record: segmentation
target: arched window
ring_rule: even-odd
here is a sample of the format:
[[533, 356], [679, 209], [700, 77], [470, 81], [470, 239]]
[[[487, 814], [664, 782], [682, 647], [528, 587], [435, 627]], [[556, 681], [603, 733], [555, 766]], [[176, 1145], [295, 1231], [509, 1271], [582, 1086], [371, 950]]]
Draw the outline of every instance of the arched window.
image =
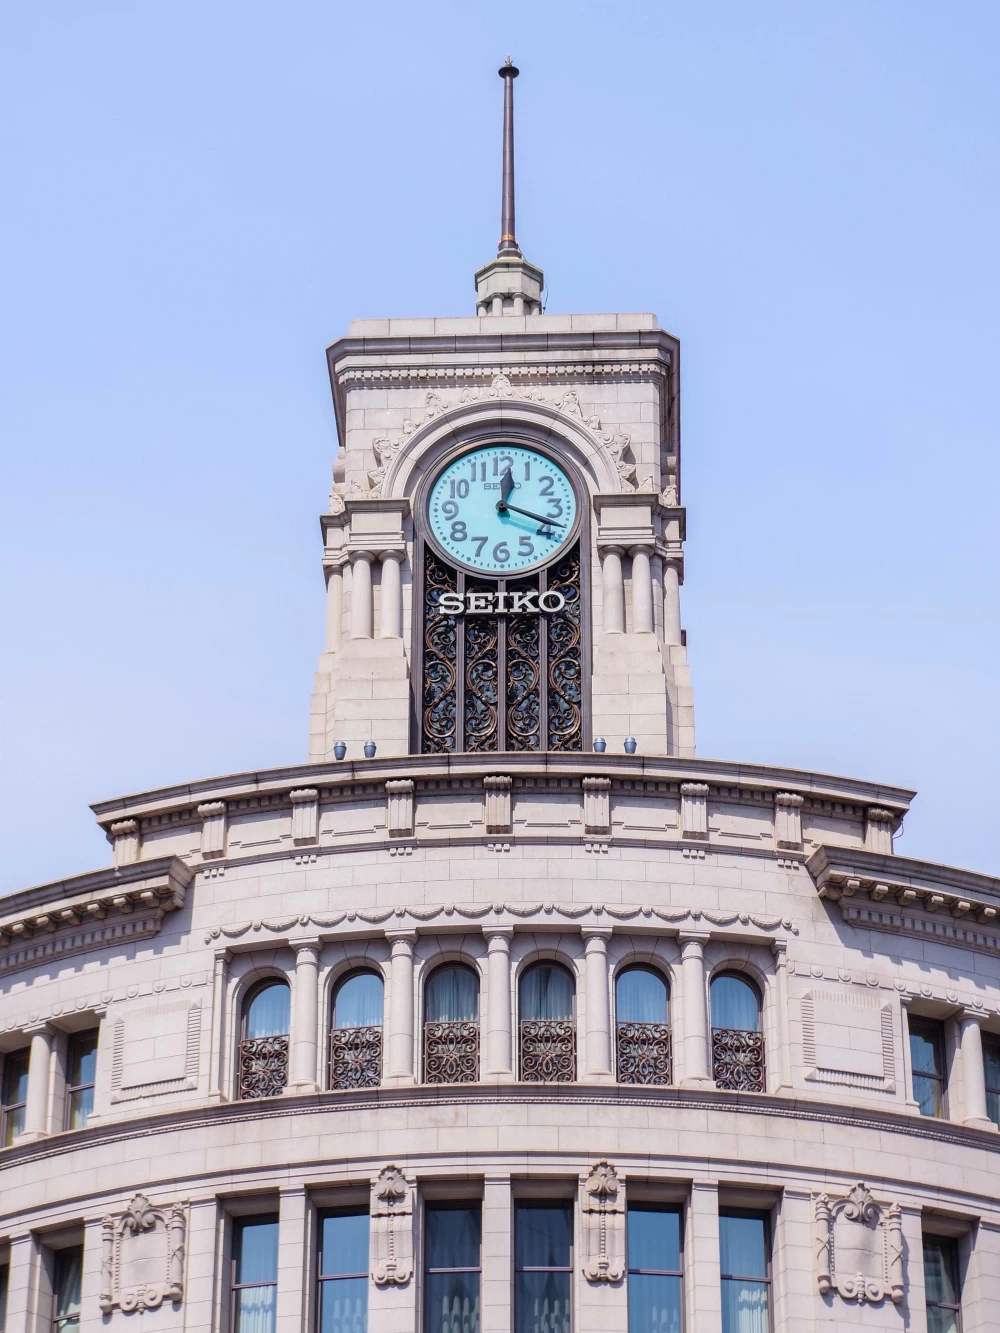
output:
[[671, 1034], [669, 1024], [669, 994], [667, 985], [660, 973], [648, 967], [632, 966], [618, 973], [615, 986], [616, 1004], [617, 1075], [619, 1082], [633, 1084], [669, 1084], [671, 1080]]
[[560, 965], [540, 962], [527, 969], [521, 977], [519, 989], [520, 1043], [520, 1078], [525, 1081], [548, 1082], [566, 1082], [575, 1080], [575, 1061], [574, 982], [570, 973]]
[[718, 1087], [731, 1090], [761, 1092], [765, 1090], [765, 1065], [763, 1036], [761, 1032], [761, 1001], [756, 987], [742, 976], [730, 973], [722, 973], [713, 978], [711, 985], [711, 1004], [713, 1076]]
[[380, 1086], [382, 1074], [383, 1017], [384, 986], [381, 974], [368, 970], [350, 972], [337, 983], [333, 999], [333, 1018], [330, 1042], [330, 1086], [333, 1090]]
[[479, 977], [471, 968], [461, 965], [447, 965], [436, 970], [428, 980], [425, 995], [424, 1056], [424, 1080], [428, 1083], [453, 1083], [476, 1082], [479, 1077]]
[[281, 1094], [288, 1082], [290, 990], [286, 980], [268, 979], [254, 986], [246, 995], [243, 1006], [238, 1078], [240, 1099], [253, 1099]]

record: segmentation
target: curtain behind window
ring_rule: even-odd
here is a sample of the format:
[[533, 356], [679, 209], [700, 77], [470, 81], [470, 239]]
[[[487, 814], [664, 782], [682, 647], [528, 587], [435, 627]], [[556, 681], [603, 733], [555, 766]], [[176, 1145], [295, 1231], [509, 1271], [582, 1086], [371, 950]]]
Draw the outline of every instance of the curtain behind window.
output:
[[528, 1020], [570, 1020], [573, 1016], [573, 1004], [574, 992], [573, 981], [567, 972], [558, 967], [544, 964], [530, 968], [522, 978], [520, 988], [520, 1018]]
[[629, 1022], [663, 1024], [668, 1021], [668, 999], [666, 984], [659, 975], [647, 969], [633, 968], [619, 974], [616, 984], [616, 1018], [619, 1023]]
[[382, 978], [372, 972], [354, 973], [341, 983], [335, 996], [335, 1028], [340, 1029], [358, 1027], [381, 1026], [383, 1022], [384, 990]]
[[248, 1039], [285, 1035], [289, 1033], [290, 991], [286, 982], [277, 982], [257, 992], [253, 997], [247, 1010], [246, 1035]]
[[478, 1017], [479, 977], [466, 967], [444, 968], [435, 973], [428, 984], [426, 998], [426, 1022], [438, 1022], [476, 1021]]
[[720, 1267], [722, 1275], [722, 1333], [769, 1333], [766, 1236], [764, 1219], [760, 1217], [744, 1217], [720, 1214]]
[[748, 983], [734, 976], [725, 975], [714, 978], [711, 985], [711, 1018], [713, 1027], [757, 1031], [759, 1023], [759, 1005], [756, 993]]

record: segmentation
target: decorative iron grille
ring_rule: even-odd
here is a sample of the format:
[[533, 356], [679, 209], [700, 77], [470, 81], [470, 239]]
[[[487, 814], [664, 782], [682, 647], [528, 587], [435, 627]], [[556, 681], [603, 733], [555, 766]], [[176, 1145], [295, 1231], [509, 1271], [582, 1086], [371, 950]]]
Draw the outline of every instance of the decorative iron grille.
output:
[[239, 1058], [239, 1099], [255, 1099], [279, 1095], [288, 1083], [289, 1039], [287, 1035], [243, 1039], [240, 1043]]
[[664, 1085], [671, 1083], [671, 1031], [669, 1025], [645, 1022], [618, 1022], [617, 1027], [617, 1075], [619, 1084]]
[[728, 1090], [761, 1092], [765, 1091], [765, 1056], [763, 1035], [759, 1031], [724, 1028], [712, 1028], [713, 1076], [717, 1087]]
[[476, 1082], [479, 1077], [479, 1021], [432, 1021], [424, 1024], [424, 1081], [429, 1084], [450, 1084]]
[[[514, 580], [484, 580], [453, 569], [425, 547], [423, 583], [422, 676], [416, 713], [421, 753], [495, 753], [505, 751], [582, 751], [584, 742], [582, 683], [587, 659], [583, 621], [582, 570], [579, 542], [562, 559], [533, 575]], [[470, 593], [500, 594], [500, 606], [509, 603], [514, 593], [541, 595], [547, 591], [558, 592], [566, 599], [562, 611], [550, 612], [441, 615], [439, 609], [442, 593], [456, 593], [462, 600]]]
[[574, 1081], [576, 1074], [576, 1040], [575, 1023], [571, 1020], [522, 1020], [520, 1024], [520, 1076], [523, 1081], [551, 1083]]
[[335, 1029], [330, 1034], [330, 1088], [346, 1090], [380, 1086], [382, 1076], [382, 1026], [360, 1026]]

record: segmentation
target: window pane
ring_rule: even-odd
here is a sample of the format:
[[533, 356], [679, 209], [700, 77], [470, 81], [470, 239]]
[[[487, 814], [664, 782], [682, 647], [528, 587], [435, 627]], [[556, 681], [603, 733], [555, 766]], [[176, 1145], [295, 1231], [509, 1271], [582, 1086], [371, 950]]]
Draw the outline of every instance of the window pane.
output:
[[711, 984], [711, 1019], [713, 1027], [757, 1031], [759, 1018], [759, 1005], [756, 993], [750, 985], [738, 977], [723, 975], [715, 978]]
[[938, 1055], [939, 1047], [936, 1030], [932, 1027], [918, 1026], [915, 1021], [911, 1021], [910, 1034], [910, 1047], [912, 1067], [914, 1074], [924, 1073], [940, 1075]]
[[426, 1248], [426, 1269], [480, 1267], [481, 1258], [481, 1217], [479, 1205], [467, 1208], [428, 1208], [426, 1214], [427, 1239]]
[[26, 1101], [29, 1058], [28, 1049], [7, 1054], [4, 1060], [3, 1101], [6, 1106]]
[[252, 998], [247, 1012], [246, 1035], [249, 1039], [287, 1034], [289, 1030], [290, 991], [285, 982], [278, 982], [257, 992]]
[[515, 1292], [516, 1310], [516, 1333], [571, 1333], [570, 1310], [570, 1273], [547, 1273], [519, 1272], [516, 1276]]
[[479, 1297], [480, 1273], [429, 1273], [426, 1278], [425, 1333], [479, 1333], [480, 1325]]
[[956, 1312], [938, 1307], [927, 1307], [927, 1327], [928, 1333], [959, 1333], [959, 1327]]
[[721, 1214], [719, 1219], [720, 1229], [720, 1268], [723, 1275], [767, 1278], [767, 1267], [765, 1222], [763, 1217], [749, 1217]]
[[9, 1146], [24, 1132], [25, 1114], [25, 1106], [6, 1113], [4, 1124], [4, 1146]]
[[628, 1207], [627, 1219], [628, 1268], [637, 1269], [676, 1272], [680, 1270], [680, 1215], [678, 1211], [637, 1207]]
[[69, 1118], [69, 1129], [84, 1128], [93, 1109], [94, 1097], [94, 1088], [90, 1086], [73, 1093], [70, 1097]]
[[320, 1299], [320, 1333], [367, 1333], [367, 1311], [368, 1275], [362, 1277], [321, 1282]]
[[548, 965], [538, 965], [525, 973], [520, 983], [520, 1018], [530, 1020], [568, 1020], [573, 1018], [573, 983], [570, 975], [561, 968]]
[[56, 1320], [68, 1317], [78, 1318], [80, 1310], [81, 1281], [83, 1248], [78, 1246], [56, 1251], [54, 1263], [54, 1280], [55, 1314]]
[[958, 1305], [958, 1296], [955, 1280], [955, 1254], [953, 1244], [945, 1239], [926, 1235], [923, 1239], [923, 1254], [925, 1271], [926, 1299], [930, 1302], [942, 1303], [952, 1305]]
[[1000, 1093], [994, 1092], [987, 1092], [987, 1113], [990, 1119], [1000, 1128]]
[[457, 967], [439, 970], [431, 979], [427, 987], [426, 1004], [426, 1021], [433, 1022], [475, 1021], [478, 1017], [479, 977], [467, 968]]
[[369, 1217], [367, 1212], [337, 1214], [322, 1218], [320, 1270], [320, 1276], [335, 1276], [339, 1274], [367, 1274], [369, 1267]]
[[384, 990], [382, 978], [373, 973], [368, 972], [351, 975], [338, 988], [335, 999], [335, 1028], [381, 1026], [383, 1022], [383, 1006]]
[[267, 1219], [263, 1220], [249, 1220], [238, 1224], [236, 1239], [236, 1284], [277, 1281], [277, 1255], [278, 1225], [277, 1220]]
[[69, 1055], [69, 1076], [68, 1081], [71, 1086], [95, 1083], [98, 1031], [94, 1030], [76, 1035], [70, 1040]]
[[618, 975], [616, 986], [616, 1018], [618, 1022], [666, 1023], [667, 1019], [667, 990], [665, 982], [658, 974], [646, 969], [632, 968]]
[[7, 1298], [9, 1279], [9, 1265], [2, 1265], [0, 1268], [0, 1333], [6, 1328], [6, 1320]]
[[276, 1288], [273, 1284], [239, 1289], [233, 1293], [235, 1318], [235, 1333], [273, 1333], [275, 1325]]
[[988, 1088], [1000, 1092], [1000, 1042], [985, 1040], [984, 1045], [985, 1080]]
[[769, 1333], [767, 1285], [761, 1283], [733, 1280], [722, 1280], [722, 1333]]
[[520, 1205], [517, 1210], [516, 1239], [516, 1268], [569, 1267], [572, 1236], [572, 1211], [569, 1205], [555, 1204]]
[[681, 1333], [681, 1279], [677, 1277], [665, 1277], [630, 1273], [628, 1277], [628, 1309], [629, 1333]]
[[942, 1088], [939, 1080], [915, 1074], [913, 1078], [913, 1094], [922, 1115], [939, 1118], [942, 1116]]

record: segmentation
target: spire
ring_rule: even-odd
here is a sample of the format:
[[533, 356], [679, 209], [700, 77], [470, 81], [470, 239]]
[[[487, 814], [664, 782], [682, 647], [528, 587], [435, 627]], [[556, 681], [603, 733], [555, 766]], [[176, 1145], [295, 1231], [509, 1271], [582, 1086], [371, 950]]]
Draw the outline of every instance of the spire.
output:
[[501, 233], [497, 254], [509, 253], [520, 254], [516, 238], [515, 215], [513, 81], [520, 72], [512, 63], [508, 53], [505, 64], [497, 71], [504, 82], [503, 162], [502, 179], [502, 202]]
[[504, 104], [501, 232], [496, 258], [479, 269], [475, 274], [478, 314], [523, 316], [541, 314], [541, 296], [545, 281], [542, 271], [524, 260], [516, 239], [515, 216], [513, 80], [520, 74], [508, 55], [505, 64], [497, 71], [504, 82]]

